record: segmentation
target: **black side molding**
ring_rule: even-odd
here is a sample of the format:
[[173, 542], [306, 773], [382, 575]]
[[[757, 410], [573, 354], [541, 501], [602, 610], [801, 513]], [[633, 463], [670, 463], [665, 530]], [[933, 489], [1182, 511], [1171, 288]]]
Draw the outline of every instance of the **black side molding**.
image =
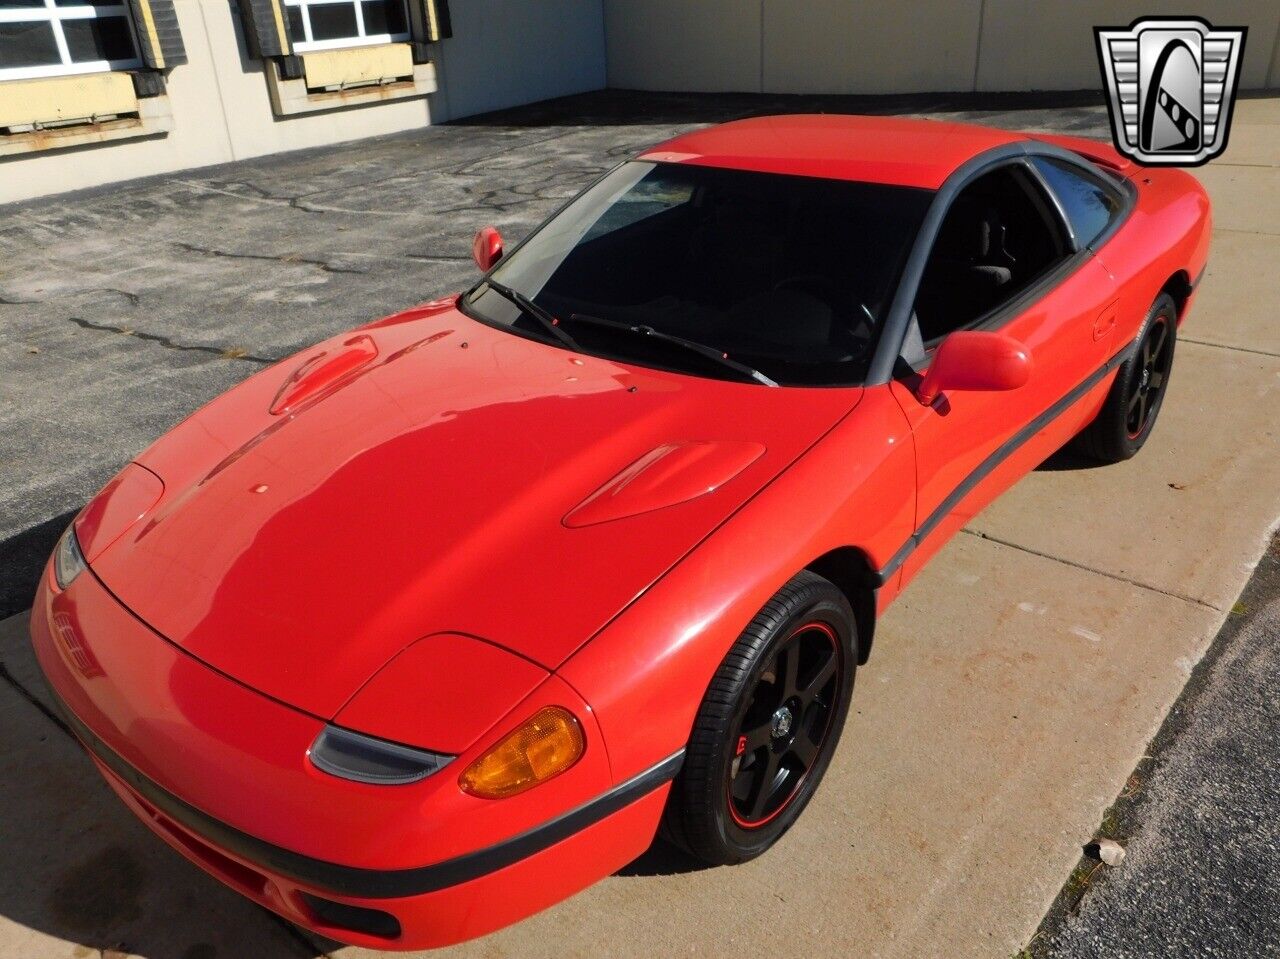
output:
[[635, 802], [675, 777], [684, 762], [683, 749], [588, 802], [516, 836], [480, 850], [434, 864], [410, 869], [384, 870], [347, 866], [307, 856], [262, 840], [215, 819], [159, 786], [120, 757], [87, 727], [46, 683], [61, 715], [91, 753], [156, 809], [218, 848], [225, 849], [276, 874], [339, 895], [373, 899], [389, 899], [433, 892], [489, 874], [540, 852]]
[[1042, 413], [1007, 440], [972, 471], [925, 520], [875, 576], [876, 586], [884, 586], [915, 549], [971, 491], [1006, 459], [1053, 421], [1065, 412], [1128, 358], [1133, 348], [1129, 346], [1115, 355]]

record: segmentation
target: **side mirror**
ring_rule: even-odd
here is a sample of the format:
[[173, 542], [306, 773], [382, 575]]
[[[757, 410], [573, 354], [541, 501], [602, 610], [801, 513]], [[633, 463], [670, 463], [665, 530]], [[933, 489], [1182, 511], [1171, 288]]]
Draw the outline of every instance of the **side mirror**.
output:
[[485, 226], [478, 231], [473, 242], [473, 256], [476, 263], [482, 271], [487, 273], [503, 255], [503, 240], [497, 229], [491, 226]]
[[1029, 381], [1032, 365], [1030, 354], [1024, 345], [1008, 336], [992, 332], [960, 331], [948, 335], [938, 348], [926, 373], [916, 392], [917, 399], [924, 405], [930, 405], [945, 391], [1006, 391], [1020, 388]]

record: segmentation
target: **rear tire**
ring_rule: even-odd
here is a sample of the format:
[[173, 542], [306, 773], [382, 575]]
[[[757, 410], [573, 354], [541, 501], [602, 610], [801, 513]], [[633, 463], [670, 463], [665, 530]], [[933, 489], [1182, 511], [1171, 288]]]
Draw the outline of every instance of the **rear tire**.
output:
[[852, 697], [858, 636], [854, 614], [844, 594], [830, 582], [806, 570], [790, 580], [765, 606], [738, 638], [711, 682], [695, 721], [682, 769], [672, 788], [664, 823], [664, 836], [699, 860], [714, 865], [741, 863], [762, 854], [796, 821], [817, 788], [836, 748]]
[[1142, 448], [1152, 431], [1165, 397], [1173, 362], [1177, 333], [1176, 305], [1170, 295], [1162, 293], [1152, 306], [1139, 331], [1133, 353], [1120, 367], [1100, 412], [1093, 422], [1077, 436], [1074, 446], [1081, 453], [1101, 463], [1117, 463], [1131, 458]]

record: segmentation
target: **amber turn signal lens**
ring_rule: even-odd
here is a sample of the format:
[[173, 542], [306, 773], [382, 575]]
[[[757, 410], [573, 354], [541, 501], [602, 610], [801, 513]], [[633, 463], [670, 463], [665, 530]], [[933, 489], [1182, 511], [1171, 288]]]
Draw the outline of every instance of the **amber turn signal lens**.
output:
[[572, 767], [584, 753], [585, 742], [579, 722], [571, 713], [560, 707], [545, 707], [469, 766], [460, 777], [459, 784], [464, 791], [479, 797], [497, 799], [515, 795], [548, 780]]

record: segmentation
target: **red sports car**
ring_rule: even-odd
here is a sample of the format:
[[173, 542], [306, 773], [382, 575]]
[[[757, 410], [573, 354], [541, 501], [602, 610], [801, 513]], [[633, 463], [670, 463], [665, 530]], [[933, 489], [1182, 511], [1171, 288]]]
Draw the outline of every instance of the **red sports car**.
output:
[[705, 863], [736, 863], [764, 853], [798, 818], [832, 758], [879, 615], [939, 547], [993, 497], [1070, 440], [1102, 462], [1131, 457], [1149, 437], [1166, 391], [1177, 334], [1207, 260], [1210, 205], [1198, 182], [1180, 170], [1139, 168], [1098, 142], [908, 119], [795, 115], [739, 121], [679, 137], [611, 170], [507, 254], [496, 230], [481, 230], [474, 251], [485, 276], [466, 294], [422, 305], [325, 342], [263, 371], [200, 410], [128, 465], [86, 507], [60, 541], [34, 603], [32, 640], [57, 701], [111, 786], [155, 833], [212, 875], [286, 918], [335, 939], [385, 948], [435, 947], [486, 933], [554, 903], [628, 863], [663, 832]]

